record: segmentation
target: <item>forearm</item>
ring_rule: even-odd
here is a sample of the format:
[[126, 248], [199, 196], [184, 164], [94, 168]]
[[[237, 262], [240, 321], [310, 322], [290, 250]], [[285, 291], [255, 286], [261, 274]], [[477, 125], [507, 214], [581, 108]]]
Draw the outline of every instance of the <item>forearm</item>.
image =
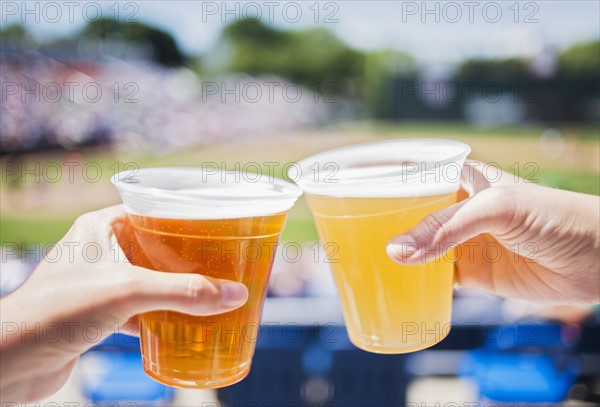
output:
[[[32, 334], [27, 335], [30, 331], [34, 332], [36, 323], [26, 322], [19, 313], [12, 294], [0, 301], [0, 318], [2, 326], [2, 335], [0, 343], [0, 385], [0, 393], [2, 397], [2, 404], [9, 402], [20, 402], [28, 399], [27, 395], [31, 393], [31, 377], [37, 370], [35, 359], [37, 359], [37, 341]], [[33, 359], [27, 355], [34, 355]]]
[[[53, 385], [64, 367], [53, 362], [60, 351], [56, 344], [47, 340], [47, 336], [56, 336], [46, 315], [28, 301], [26, 305], [22, 299], [30, 299], [26, 289], [22, 288], [0, 300], [0, 318], [2, 325], [2, 334], [0, 342], [0, 384], [1, 404], [8, 403], [19, 403], [37, 400], [50, 394], [54, 390]], [[37, 311], [37, 315], [32, 314]]]

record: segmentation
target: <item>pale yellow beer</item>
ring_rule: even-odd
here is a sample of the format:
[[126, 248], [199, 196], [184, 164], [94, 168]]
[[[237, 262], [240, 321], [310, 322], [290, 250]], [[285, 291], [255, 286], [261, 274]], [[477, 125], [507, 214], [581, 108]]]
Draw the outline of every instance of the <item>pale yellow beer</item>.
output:
[[428, 214], [448, 206], [456, 202], [456, 193], [435, 196], [404, 198], [342, 198], [313, 195], [306, 196], [317, 225], [321, 242], [335, 242], [335, 249], [331, 251], [331, 267], [343, 308], [346, 314], [345, 320], [351, 341], [357, 346], [368, 351], [380, 353], [401, 353], [424, 349], [442, 340], [449, 331], [452, 298], [453, 264], [450, 254], [439, 260], [415, 266], [406, 266], [395, 263], [386, 255], [386, 245], [389, 238], [413, 226]]
[[295, 172], [300, 174], [296, 181], [302, 188], [315, 219], [320, 238], [329, 250], [329, 261], [341, 302], [344, 319], [350, 340], [359, 348], [376, 353], [405, 353], [427, 348], [439, 342], [449, 333], [451, 320], [453, 273], [453, 250], [438, 260], [411, 266], [396, 263], [387, 256], [386, 249], [389, 239], [411, 228], [429, 214], [454, 204], [457, 200], [463, 162], [470, 151], [469, 145], [449, 140], [423, 139], [401, 139], [356, 145], [323, 152], [300, 161]]

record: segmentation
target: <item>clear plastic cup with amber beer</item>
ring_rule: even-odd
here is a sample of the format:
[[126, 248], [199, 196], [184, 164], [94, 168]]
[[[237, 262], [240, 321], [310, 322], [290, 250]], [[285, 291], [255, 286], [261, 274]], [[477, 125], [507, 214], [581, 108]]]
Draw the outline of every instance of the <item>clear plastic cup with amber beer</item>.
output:
[[387, 256], [386, 247], [389, 239], [415, 225], [431, 213], [456, 203], [463, 164], [471, 148], [462, 142], [437, 139], [397, 139], [349, 146], [323, 152], [300, 161], [296, 167], [290, 168], [289, 175], [303, 190], [316, 223], [321, 241], [330, 249], [330, 264], [340, 299], [345, 323], [350, 340], [359, 348], [375, 353], [404, 353], [420, 350], [438, 343], [450, 332], [454, 262], [454, 250], [438, 260], [409, 266], [396, 263]]
[[286, 219], [287, 212], [301, 194], [300, 188], [291, 183], [257, 174], [197, 168], [154, 168], [117, 173], [112, 179], [123, 201], [127, 220], [126, 230], [118, 235], [119, 243], [131, 263], [160, 272], [195, 273], [212, 277], [242, 282], [248, 288], [249, 298], [243, 306], [227, 313], [210, 316], [194, 316], [172, 311], [158, 310], [140, 315], [140, 337], [143, 366], [148, 375], [158, 381], [171, 386], [195, 388], [218, 388], [238, 382], [248, 374], [256, 342], [262, 309], [276, 247]]

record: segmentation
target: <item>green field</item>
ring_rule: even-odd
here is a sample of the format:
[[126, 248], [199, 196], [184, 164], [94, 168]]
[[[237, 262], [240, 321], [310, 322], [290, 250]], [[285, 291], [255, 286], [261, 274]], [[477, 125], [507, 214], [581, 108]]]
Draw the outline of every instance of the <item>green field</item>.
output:
[[[478, 129], [463, 124], [445, 123], [412, 123], [394, 124], [362, 122], [341, 124], [300, 134], [282, 135], [214, 144], [159, 157], [146, 153], [133, 154], [121, 151], [91, 150], [82, 152], [82, 163], [93, 163], [103, 174], [94, 182], [68, 182], [63, 177], [58, 183], [47, 183], [42, 187], [27, 177], [24, 182], [15, 182], [4, 174], [2, 178], [0, 216], [0, 239], [3, 244], [14, 243], [32, 246], [60, 240], [78, 214], [117, 203], [118, 197], [109, 181], [110, 176], [130, 161], [139, 167], [160, 166], [196, 166], [217, 164], [232, 169], [253, 162], [259, 164], [258, 170], [266, 173], [268, 168], [260, 163], [278, 162], [274, 172], [274, 176], [285, 177], [281, 170], [286, 163], [294, 162], [307, 155], [332, 147], [378, 139], [420, 137], [450, 138], [468, 142], [472, 147], [472, 158], [485, 162], [495, 162], [509, 172], [519, 171], [519, 175], [530, 178], [544, 185], [591, 194], [600, 195], [600, 145], [598, 127], [562, 127], [556, 128], [565, 136], [544, 146], [540, 139], [544, 127], [527, 126]], [[304, 200], [300, 199], [290, 214], [283, 237], [287, 241], [307, 242], [317, 239], [316, 231]], [[60, 163], [68, 159], [66, 152], [27, 156], [23, 162], [31, 168], [38, 162], [43, 169], [46, 163]], [[555, 148], [561, 148], [562, 154], [554, 155]], [[247, 170], [251, 172], [256, 170], [248, 165]]]

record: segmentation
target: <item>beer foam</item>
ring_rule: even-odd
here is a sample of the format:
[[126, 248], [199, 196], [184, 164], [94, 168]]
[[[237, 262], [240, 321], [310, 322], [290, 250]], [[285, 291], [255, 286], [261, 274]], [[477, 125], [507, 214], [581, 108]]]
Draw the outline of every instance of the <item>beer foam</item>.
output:
[[288, 182], [258, 174], [247, 174], [234, 171], [218, 171], [201, 168], [149, 168], [151, 169], [132, 170], [119, 173], [112, 177], [112, 181], [121, 196], [127, 213], [142, 216], [170, 219], [227, 219], [269, 215], [284, 212], [290, 209], [302, 192], [297, 186]]
[[398, 139], [371, 143], [359, 144], [326, 151], [307, 158], [298, 163], [298, 168], [290, 169], [290, 177], [294, 178], [292, 171], [299, 172], [296, 182], [305, 192], [313, 194], [338, 197], [370, 197], [385, 198], [430, 196], [456, 192], [460, 185], [462, 166], [471, 149], [468, 145], [460, 142], [440, 139]]

